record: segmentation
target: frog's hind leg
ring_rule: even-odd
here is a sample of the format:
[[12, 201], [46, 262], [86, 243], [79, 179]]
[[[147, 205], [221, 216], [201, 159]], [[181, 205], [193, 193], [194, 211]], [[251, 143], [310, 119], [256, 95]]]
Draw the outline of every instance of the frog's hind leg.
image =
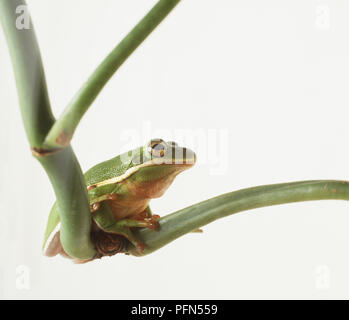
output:
[[120, 235], [127, 239], [131, 244], [135, 246], [138, 252], [138, 253], [142, 254], [145, 247], [142, 241], [139, 240], [133, 233], [131, 229], [133, 227], [144, 227], [149, 225], [143, 221], [141, 221], [130, 219], [125, 219], [118, 221], [116, 221], [112, 212], [108, 204], [102, 202], [100, 208], [93, 214], [93, 218], [95, 222], [100, 229], [106, 233]]

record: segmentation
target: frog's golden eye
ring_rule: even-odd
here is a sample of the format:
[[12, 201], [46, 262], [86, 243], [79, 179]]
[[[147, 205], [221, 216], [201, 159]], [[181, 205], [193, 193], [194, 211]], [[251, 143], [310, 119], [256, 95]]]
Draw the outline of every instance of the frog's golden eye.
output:
[[163, 157], [165, 154], [167, 147], [167, 146], [166, 142], [161, 139], [154, 139], [150, 141], [149, 146], [149, 151], [153, 157]]

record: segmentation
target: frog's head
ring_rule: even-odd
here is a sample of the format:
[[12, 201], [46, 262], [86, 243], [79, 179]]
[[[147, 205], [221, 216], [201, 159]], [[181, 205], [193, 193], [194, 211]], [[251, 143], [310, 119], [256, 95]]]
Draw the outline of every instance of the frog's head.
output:
[[152, 139], [147, 145], [133, 151], [132, 160], [132, 170], [134, 171], [127, 180], [128, 188], [133, 189], [136, 194], [152, 198], [156, 198], [161, 196], [171, 184], [177, 175], [187, 169], [191, 168], [196, 163], [196, 156], [194, 152], [187, 148], [181, 147], [176, 143], [171, 141], [167, 142], [161, 139]]

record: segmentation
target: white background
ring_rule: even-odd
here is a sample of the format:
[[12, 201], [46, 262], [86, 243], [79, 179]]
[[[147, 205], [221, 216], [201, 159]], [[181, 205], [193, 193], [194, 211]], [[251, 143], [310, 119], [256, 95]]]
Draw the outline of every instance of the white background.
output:
[[[146, 142], [151, 136], [174, 140], [180, 129], [201, 132], [206, 138], [212, 131], [219, 135], [214, 143], [201, 148], [195, 138], [185, 144], [196, 150], [200, 161], [194, 168], [180, 175], [162, 198], [152, 201], [153, 211], [162, 215], [226, 192], [257, 185], [311, 179], [349, 179], [348, 123], [349, 85], [349, 3], [345, 1], [263, 0], [184, 0], [122, 67], [109, 83], [81, 122], [72, 143], [84, 170], [97, 163], [117, 155], [126, 145], [133, 147]], [[234, 215], [206, 226], [203, 234], [191, 234], [144, 258], [119, 255], [83, 265], [75, 265], [61, 257], [47, 258], [41, 255], [42, 238], [49, 210], [55, 199], [51, 186], [42, 168], [31, 156], [21, 120], [13, 75], [4, 35], [0, 31], [0, 251], [0, 298], [109, 298], [113, 299], [220, 298], [349, 298], [349, 204], [343, 201], [327, 201], [292, 204], [260, 209]], [[146, 0], [30, 0], [29, 4], [41, 49], [54, 113], [58, 115], [94, 68], [156, 1]], [[130, 144], [130, 132], [140, 140]], [[216, 155], [208, 157], [213, 145]], [[228, 132], [227, 142], [219, 137]]]

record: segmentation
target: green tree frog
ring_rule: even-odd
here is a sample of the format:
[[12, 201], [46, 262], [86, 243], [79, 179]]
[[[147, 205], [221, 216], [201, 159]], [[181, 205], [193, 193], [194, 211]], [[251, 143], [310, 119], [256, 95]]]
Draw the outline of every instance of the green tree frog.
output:
[[[148, 144], [125, 153], [97, 165], [88, 170], [84, 175], [88, 192], [92, 217], [91, 235], [97, 250], [97, 258], [107, 255], [112, 255], [122, 250], [122, 245], [126, 239], [132, 243], [141, 255], [145, 245], [133, 234], [133, 228], [140, 228], [144, 227], [157, 230], [159, 215], [153, 215], [149, 206], [150, 199], [161, 197], [179, 173], [193, 166], [196, 161], [196, 155], [192, 150], [179, 146], [174, 142], [166, 142], [160, 139], [152, 139]], [[60, 223], [58, 204], [54, 203], [50, 213], [47, 225], [43, 247], [47, 256], [54, 256], [58, 254], [69, 257], [64, 251], [59, 238], [60, 232], [53, 233]], [[54, 234], [51, 241], [47, 240]]]

